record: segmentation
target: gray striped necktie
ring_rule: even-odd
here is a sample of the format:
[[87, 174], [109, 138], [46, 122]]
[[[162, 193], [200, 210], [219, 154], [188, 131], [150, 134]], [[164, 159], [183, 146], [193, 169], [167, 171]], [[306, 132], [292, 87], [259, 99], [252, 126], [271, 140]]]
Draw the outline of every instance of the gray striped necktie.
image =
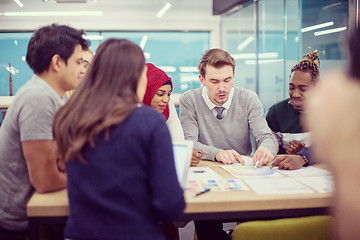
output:
[[222, 114], [225, 108], [223, 107], [215, 107], [215, 109], [217, 112], [217, 116], [216, 116], [220, 121], [223, 117]]

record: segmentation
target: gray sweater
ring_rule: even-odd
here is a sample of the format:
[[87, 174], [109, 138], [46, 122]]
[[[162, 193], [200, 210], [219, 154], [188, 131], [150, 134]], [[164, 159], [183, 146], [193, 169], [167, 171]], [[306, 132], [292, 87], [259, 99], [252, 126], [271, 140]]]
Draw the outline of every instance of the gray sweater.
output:
[[278, 144], [266, 122], [262, 105], [256, 93], [250, 90], [234, 87], [234, 95], [230, 106], [224, 118], [220, 120], [216, 118], [205, 102], [202, 96], [202, 88], [190, 90], [181, 95], [180, 100], [180, 120], [184, 131], [185, 139], [191, 140], [195, 143], [193, 147], [202, 150], [206, 152], [202, 159], [214, 160], [217, 152], [223, 150], [229, 150], [233, 149], [243, 155], [248, 155], [252, 153], [252, 148], [250, 138], [250, 129], [255, 137], [257, 145], [267, 147], [275, 157], [278, 150]]

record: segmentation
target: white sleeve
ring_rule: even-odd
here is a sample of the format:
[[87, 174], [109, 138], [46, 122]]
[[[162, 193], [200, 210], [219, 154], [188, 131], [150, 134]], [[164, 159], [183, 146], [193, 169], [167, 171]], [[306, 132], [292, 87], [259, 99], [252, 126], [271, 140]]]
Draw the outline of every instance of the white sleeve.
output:
[[184, 133], [179, 119], [177, 114], [175, 106], [172, 100], [170, 100], [169, 103], [169, 117], [166, 123], [170, 133], [172, 140], [185, 140], [184, 135]]

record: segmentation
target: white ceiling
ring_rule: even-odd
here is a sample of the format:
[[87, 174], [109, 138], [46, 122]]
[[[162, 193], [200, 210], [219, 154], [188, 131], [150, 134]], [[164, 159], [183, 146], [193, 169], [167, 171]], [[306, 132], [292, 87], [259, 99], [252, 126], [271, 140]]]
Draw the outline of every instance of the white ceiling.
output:
[[[21, 8], [12, 0], [0, 0], [0, 30], [32, 30], [40, 26], [56, 22], [62, 24], [68, 24], [78, 28], [82, 28], [86, 30], [183, 30], [201, 30], [218, 31], [219, 25], [219, 16], [212, 16], [212, 0], [87, 0], [87, 3], [46, 3], [42, 0], [19, 0], [25, 5]], [[31, 11], [103, 11], [103, 16], [83, 17], [6, 17], [1, 14], [5, 12], [13, 12], [20, 11], [26, 12]], [[157, 12], [164, 6], [166, 2], [170, 2], [173, 6], [160, 18], [156, 17]]]

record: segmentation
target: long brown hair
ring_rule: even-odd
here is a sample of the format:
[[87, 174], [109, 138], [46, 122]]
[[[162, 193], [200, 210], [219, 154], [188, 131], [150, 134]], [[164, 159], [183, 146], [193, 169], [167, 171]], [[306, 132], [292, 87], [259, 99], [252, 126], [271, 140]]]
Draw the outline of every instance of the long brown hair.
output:
[[123, 39], [108, 39], [99, 46], [94, 59], [84, 78], [74, 94], [63, 107], [58, 110], [54, 117], [53, 126], [53, 134], [58, 146], [59, 151], [66, 162], [71, 159], [84, 161], [84, 157], [82, 154], [83, 147], [88, 144], [92, 147], [95, 147], [97, 138], [100, 133], [105, 133], [105, 139], [108, 138], [111, 127], [122, 122], [136, 107], [139, 102], [136, 92], [138, 83], [145, 66], [145, 59], [141, 48], [131, 41]]

